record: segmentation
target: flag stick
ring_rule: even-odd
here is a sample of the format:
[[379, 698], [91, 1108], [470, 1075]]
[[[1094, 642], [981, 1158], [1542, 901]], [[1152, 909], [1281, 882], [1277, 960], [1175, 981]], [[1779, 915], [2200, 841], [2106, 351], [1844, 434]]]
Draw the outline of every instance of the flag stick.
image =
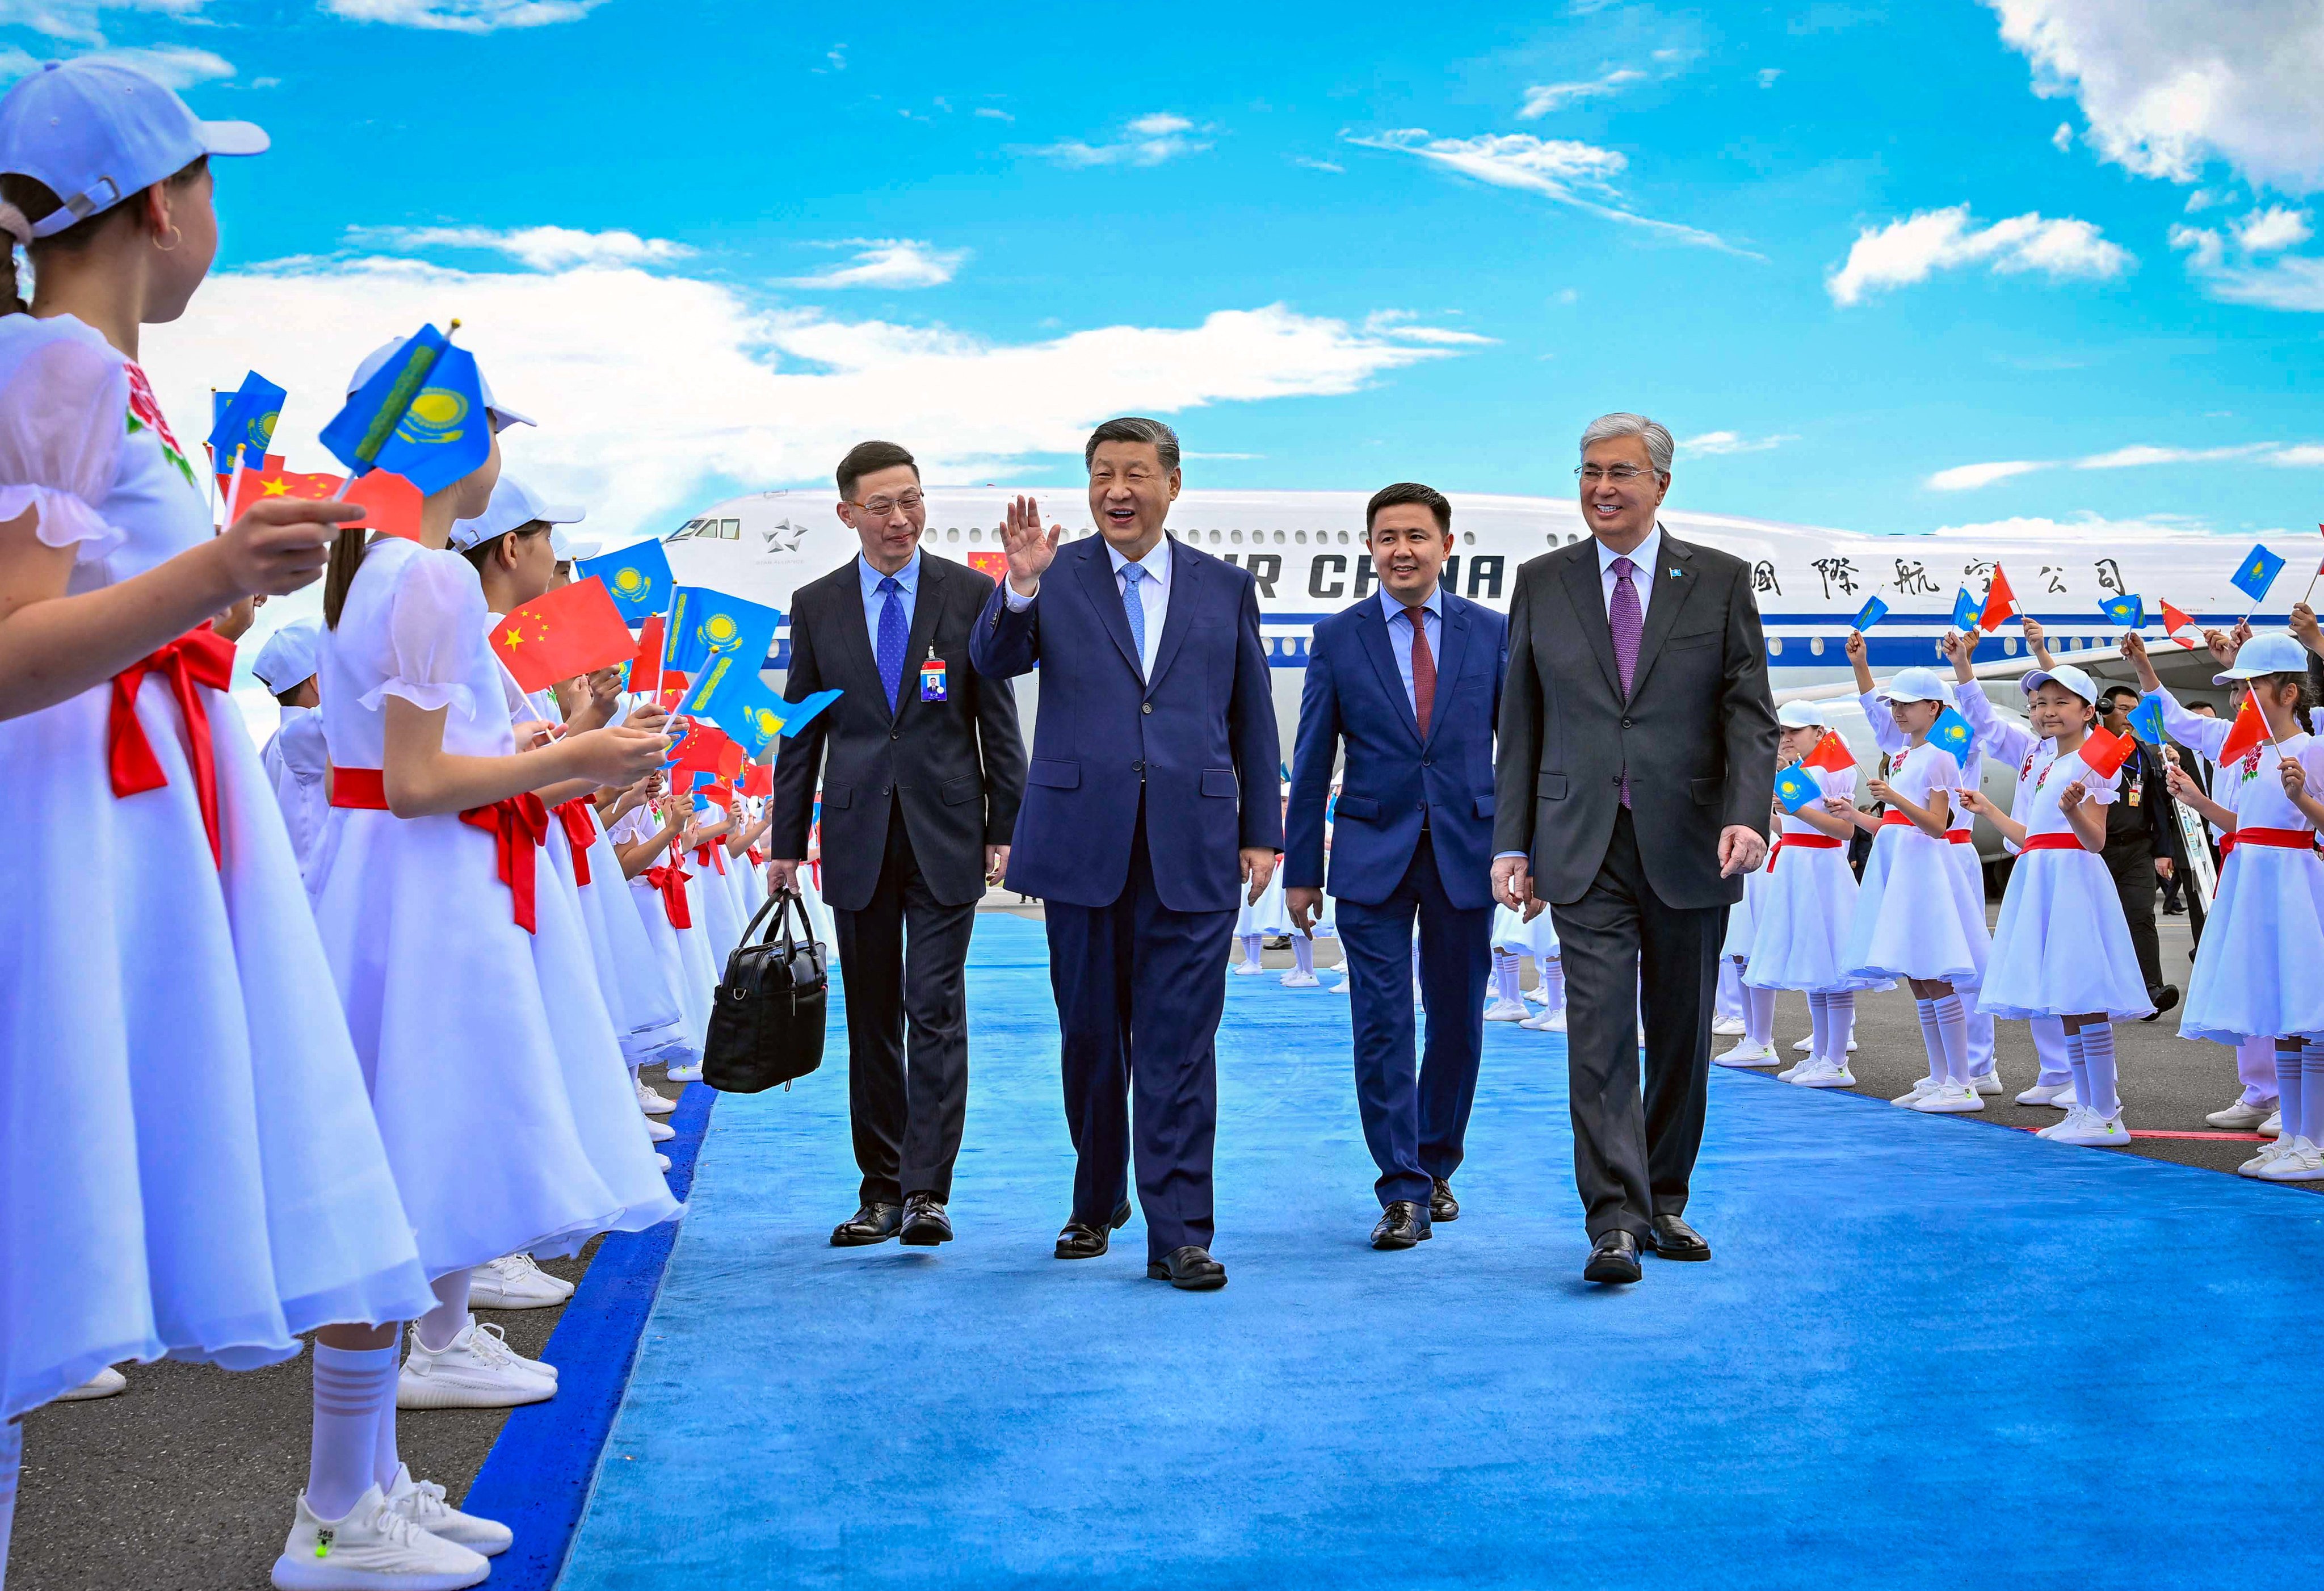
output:
[[[217, 522], [218, 506], [217, 497], [217, 475], [215, 453], [213, 449], [210, 453], [208, 487], [208, 504], [214, 524]], [[214, 386], [211, 390], [213, 400], [213, 424], [215, 427], [216, 400], [217, 390]], [[230, 495], [227, 506], [232, 506]]]
[[[246, 467], [246, 449], [237, 446], [235, 464], [228, 486], [225, 511], [229, 517], [233, 514], [240, 486]], [[215, 470], [212, 474], [215, 480]]]

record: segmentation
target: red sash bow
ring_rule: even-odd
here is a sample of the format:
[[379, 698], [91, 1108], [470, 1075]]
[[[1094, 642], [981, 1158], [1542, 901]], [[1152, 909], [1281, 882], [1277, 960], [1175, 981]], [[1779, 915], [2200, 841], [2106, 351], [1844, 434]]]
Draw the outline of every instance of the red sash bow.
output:
[[2239, 828], [2225, 836], [2220, 842], [2222, 860], [2239, 846], [2250, 845], [2295, 850], [2311, 850], [2314, 845], [2317, 831], [2306, 829], [2272, 828], [2253, 827]]
[[752, 846], [746, 848], [746, 856], [754, 868], [763, 865], [766, 859], [759, 846]]
[[[1900, 811], [1891, 809], [1884, 813], [1881, 821], [1883, 827], [1916, 827], [1910, 819]], [[1943, 837], [1950, 843], [1965, 845], [1972, 842], [1972, 831], [1949, 828]]]
[[692, 928], [691, 918], [684, 886], [686, 881], [692, 876], [683, 871], [681, 861], [675, 857], [669, 864], [647, 868], [642, 876], [661, 893], [667, 920], [672, 929], [682, 930]]
[[1824, 850], [1841, 848], [1842, 843], [1838, 837], [1819, 834], [1785, 834], [1779, 837], [1770, 850], [1766, 870], [1771, 874], [1775, 869], [1777, 857], [1787, 847]]
[[597, 835], [594, 809], [586, 797], [577, 797], [549, 809], [560, 821], [568, 839], [576, 885], [587, 885], [593, 881], [587, 854]]
[[2049, 850], [2070, 851], [2082, 851], [2088, 849], [2079, 835], [2066, 832], [2053, 832], [2029, 836], [2020, 848], [2022, 854]]
[[697, 867], [707, 870], [713, 867], [719, 875], [724, 876], [727, 872], [723, 842], [710, 842], [696, 846], [696, 858]]
[[545, 842], [549, 828], [548, 809], [537, 795], [529, 791], [460, 813], [461, 822], [492, 832], [495, 840], [498, 877], [512, 893], [512, 920], [530, 933], [536, 931], [535, 894], [536, 849]]
[[179, 704], [187, 729], [188, 752], [198, 804], [216, 868], [223, 867], [214, 752], [207, 708], [196, 689], [197, 685], [224, 691], [230, 683], [235, 647], [206, 622], [115, 675], [107, 730], [108, 773], [116, 799], [164, 787], [168, 781], [137, 715], [135, 700], [148, 673], [162, 673]]

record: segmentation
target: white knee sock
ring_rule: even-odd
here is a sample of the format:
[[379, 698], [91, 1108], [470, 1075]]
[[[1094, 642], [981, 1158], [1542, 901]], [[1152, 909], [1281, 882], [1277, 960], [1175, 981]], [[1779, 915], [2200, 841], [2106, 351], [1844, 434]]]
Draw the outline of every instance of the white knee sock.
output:
[[391, 1409], [399, 1355], [395, 1345], [371, 1350], [336, 1349], [319, 1343], [314, 1346], [312, 1427], [307, 1493], [309, 1508], [326, 1521], [342, 1519], [375, 1479], [377, 1399], [383, 1371]]
[[1976, 1008], [1972, 998], [1964, 1000], [1968, 1053], [1973, 1076], [1981, 1077], [1993, 1071], [1995, 1064], [1995, 1022], [1992, 1015]]
[[1943, 1039], [1935, 1012], [1936, 1001], [1926, 998], [1916, 998], [1915, 1006], [1928, 1057], [1929, 1075], [1925, 1081], [1938, 1084], [1945, 1081], [1949, 1075]]
[[1522, 1002], [1522, 989], [1519, 956], [1512, 952], [1495, 951], [1493, 957], [1497, 998], [1504, 1002]]
[[1548, 957], [1538, 961], [1541, 981], [1548, 997], [1545, 1010], [1558, 1010], [1563, 1008], [1566, 1003], [1564, 982], [1561, 957]]
[[2303, 1043], [2301, 1060], [2301, 1127], [2299, 1134], [2312, 1142], [2324, 1147], [2324, 1046], [2312, 1041]]
[[2070, 1079], [2072, 1075], [2067, 1062], [2066, 1038], [2061, 1021], [2055, 1017], [2035, 1017], [2029, 1022], [2029, 1029], [2039, 1063], [2038, 1084], [2044, 1087], [2054, 1087]]
[[1846, 1069], [1848, 1066], [1846, 1044], [1853, 1028], [1856, 997], [1854, 991], [1836, 991], [1826, 994], [1827, 1027], [1822, 1056], [1830, 1064]]
[[1296, 934], [1292, 937], [1292, 946], [1296, 971], [1312, 976], [1314, 969], [1313, 939], [1305, 935]]
[[2078, 1103], [2087, 1105], [2089, 1102], [2089, 1081], [2080, 1031], [2064, 1033], [2068, 1068], [2072, 1079], [2074, 1096]]
[[1764, 1046], [1771, 1044], [1775, 994], [1774, 989], [1745, 985], [1743, 988], [1746, 1027], [1746, 1041]]
[[1821, 1063], [1828, 1052], [1831, 1015], [1827, 996], [1823, 992], [1811, 991], [1808, 995], [1811, 1026], [1809, 1055], [1812, 1060]]
[[1932, 1013], [1941, 1035], [1949, 1069], [1948, 1081], [1956, 1086], [1966, 1086], [1971, 1081], [1970, 1059], [1965, 1011], [1960, 996], [1957, 993], [1940, 997], [1932, 1003]]
[[2299, 1128], [2305, 1119], [2305, 1091], [2301, 1049], [2285, 1050], [2279, 1044], [2274, 1052], [2280, 1110], [2282, 1117], [2281, 1132], [2287, 1142], [2299, 1135]]
[[461, 1270], [436, 1279], [430, 1285], [438, 1306], [420, 1318], [416, 1326], [420, 1343], [431, 1351], [438, 1351], [449, 1346], [472, 1319], [468, 1309], [470, 1273]]
[[7, 1557], [15, 1506], [22, 1453], [22, 1426], [17, 1420], [0, 1421], [0, 1591], [5, 1591]]
[[383, 1494], [393, 1485], [401, 1462], [398, 1445], [396, 1397], [401, 1369], [394, 1345], [383, 1351], [383, 1363], [376, 1367], [373, 1390], [374, 1423], [373, 1475]]
[[1246, 963], [1255, 963], [1260, 960], [1263, 943], [1263, 935], [1248, 934], [1240, 937], [1244, 953], [1243, 958]]
[[1721, 957], [1720, 964], [1715, 1015], [1720, 1018], [1742, 1015], [1748, 1021], [1741, 979], [1742, 964], [1734, 957]]
[[2114, 1037], [2110, 1022], [2101, 1021], [2084, 1024], [2079, 1035], [2088, 1092], [2081, 1096], [2084, 1104], [2102, 1119], [2110, 1120], [2120, 1113], [2121, 1104], [2118, 1096]]

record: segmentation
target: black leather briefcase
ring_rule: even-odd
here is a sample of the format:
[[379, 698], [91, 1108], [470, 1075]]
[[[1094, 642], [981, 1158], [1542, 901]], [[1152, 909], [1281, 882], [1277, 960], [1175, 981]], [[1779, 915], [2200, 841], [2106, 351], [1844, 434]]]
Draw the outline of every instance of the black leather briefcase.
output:
[[804, 902], [794, 890], [770, 895], [752, 920], [728, 961], [724, 978], [716, 988], [705, 1046], [703, 1081], [724, 1092], [756, 1093], [805, 1076], [819, 1068], [825, 1042], [828, 984], [825, 947], [814, 939]]

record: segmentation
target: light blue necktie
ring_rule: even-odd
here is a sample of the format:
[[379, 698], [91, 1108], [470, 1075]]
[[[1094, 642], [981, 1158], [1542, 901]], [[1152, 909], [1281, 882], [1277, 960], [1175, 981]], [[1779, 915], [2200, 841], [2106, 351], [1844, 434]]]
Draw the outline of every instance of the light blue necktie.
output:
[[1145, 673], [1144, 653], [1146, 640], [1146, 619], [1139, 582], [1150, 577], [1137, 563], [1125, 563], [1120, 571], [1123, 586], [1123, 598], [1126, 615], [1132, 635], [1141, 680]]
[[885, 597], [880, 612], [876, 648], [876, 660], [892, 717], [898, 710], [908, 643], [908, 625], [901, 607], [899, 581], [892, 577], [882, 577], [876, 589]]

